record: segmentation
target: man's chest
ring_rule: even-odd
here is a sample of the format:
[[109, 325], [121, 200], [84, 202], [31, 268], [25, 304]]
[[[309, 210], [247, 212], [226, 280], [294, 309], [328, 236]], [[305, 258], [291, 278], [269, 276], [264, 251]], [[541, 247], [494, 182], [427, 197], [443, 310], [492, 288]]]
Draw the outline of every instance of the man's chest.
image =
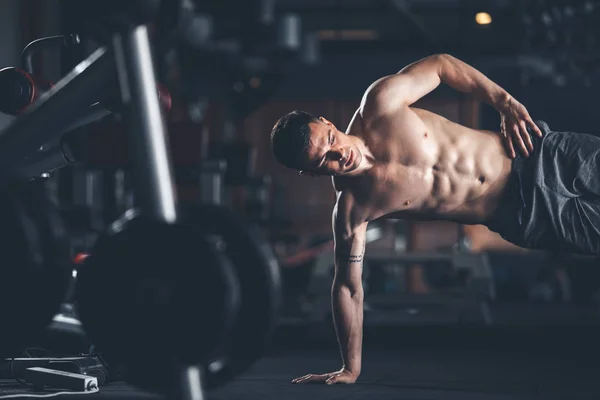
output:
[[430, 167], [414, 166], [407, 166], [400, 163], [388, 163], [375, 167], [369, 174], [356, 180], [344, 190], [353, 198], [352, 204], [356, 209], [356, 213], [363, 216], [365, 220], [370, 221], [384, 217], [400, 218], [415, 212], [415, 210], [421, 209], [424, 202], [430, 195], [433, 182], [433, 175]]

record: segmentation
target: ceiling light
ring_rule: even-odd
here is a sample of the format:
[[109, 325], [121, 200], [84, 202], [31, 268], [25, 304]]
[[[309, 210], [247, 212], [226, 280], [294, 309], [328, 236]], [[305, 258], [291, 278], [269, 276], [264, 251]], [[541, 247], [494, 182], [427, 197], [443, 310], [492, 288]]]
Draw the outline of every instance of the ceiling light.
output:
[[478, 12], [475, 17], [475, 21], [480, 25], [486, 25], [491, 24], [492, 20], [492, 19], [491, 15], [485, 12]]

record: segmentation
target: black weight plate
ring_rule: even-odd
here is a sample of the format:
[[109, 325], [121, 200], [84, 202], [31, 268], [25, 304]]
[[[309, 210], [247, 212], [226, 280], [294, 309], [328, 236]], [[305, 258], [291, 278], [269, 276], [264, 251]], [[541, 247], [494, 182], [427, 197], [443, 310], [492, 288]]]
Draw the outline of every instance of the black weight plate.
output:
[[225, 242], [226, 247], [225, 252], [235, 269], [239, 280], [241, 291], [241, 302], [238, 319], [234, 328], [227, 362], [218, 364], [218, 368], [210, 364], [206, 366], [205, 385], [209, 389], [222, 385], [245, 371], [263, 354], [275, 327], [279, 313], [281, 300], [281, 284], [279, 267], [270, 246], [257, 227], [237, 216], [225, 208], [213, 204], [183, 209], [182, 215], [188, 221], [192, 219], [203, 232], [219, 237]]
[[240, 297], [234, 270], [208, 240], [204, 239], [194, 226], [179, 224], [166, 224], [137, 217], [129, 221], [125, 218], [113, 225], [113, 229], [106, 235], [101, 236], [79, 272], [77, 291], [80, 316], [87, 334], [110, 365], [122, 365], [126, 368], [125, 378], [133, 384], [155, 391], [169, 392], [178, 386], [178, 374], [182, 366], [203, 364], [212, 359], [221, 342], [223, 331], [235, 316]]
[[0, 353], [3, 357], [8, 352], [17, 353], [40, 333], [59, 309], [60, 304], [64, 297], [70, 272], [67, 267], [68, 255], [63, 226], [56, 209], [46, 196], [42, 182], [32, 181], [4, 191], [0, 193], [0, 255], [2, 259], [0, 266], [0, 313], [3, 319], [3, 333]]

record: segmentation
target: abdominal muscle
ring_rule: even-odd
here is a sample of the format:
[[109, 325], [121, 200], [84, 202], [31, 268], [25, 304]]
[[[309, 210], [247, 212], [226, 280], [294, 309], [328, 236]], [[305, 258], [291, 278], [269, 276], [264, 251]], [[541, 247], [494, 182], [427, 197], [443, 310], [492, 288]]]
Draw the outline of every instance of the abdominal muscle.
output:
[[[498, 133], [470, 129], [450, 121], [436, 114], [421, 109], [413, 109], [427, 130], [427, 134], [421, 139], [422, 134], [410, 132], [411, 140], [402, 139], [403, 146], [415, 146], [411, 151], [411, 162], [407, 165], [387, 166], [396, 169], [396, 174], [385, 173], [390, 178], [382, 183], [387, 190], [397, 187], [380, 198], [377, 217], [384, 216], [394, 218], [413, 219], [441, 219], [467, 224], [485, 223], [494, 212], [504, 191], [510, 170], [511, 162], [504, 149]], [[413, 140], [422, 140], [422, 144]]]

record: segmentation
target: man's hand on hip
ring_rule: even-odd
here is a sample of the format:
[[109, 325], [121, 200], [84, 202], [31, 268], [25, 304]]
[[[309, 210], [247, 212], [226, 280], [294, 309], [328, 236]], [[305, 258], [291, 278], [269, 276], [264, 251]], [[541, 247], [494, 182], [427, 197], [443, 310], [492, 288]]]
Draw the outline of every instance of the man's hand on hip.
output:
[[533, 150], [533, 144], [528, 133], [528, 127], [537, 137], [542, 137], [542, 132], [533, 121], [525, 107], [515, 99], [511, 97], [499, 111], [501, 118], [501, 134], [506, 142], [508, 153], [511, 158], [515, 158], [516, 154], [515, 147], [525, 156], [528, 157]]
[[299, 378], [294, 379], [291, 383], [298, 384], [313, 383], [338, 384], [351, 384], [355, 383], [358, 377], [350, 371], [346, 369], [342, 369], [342, 370], [335, 372], [324, 374], [319, 375], [315, 374], [309, 374]]

